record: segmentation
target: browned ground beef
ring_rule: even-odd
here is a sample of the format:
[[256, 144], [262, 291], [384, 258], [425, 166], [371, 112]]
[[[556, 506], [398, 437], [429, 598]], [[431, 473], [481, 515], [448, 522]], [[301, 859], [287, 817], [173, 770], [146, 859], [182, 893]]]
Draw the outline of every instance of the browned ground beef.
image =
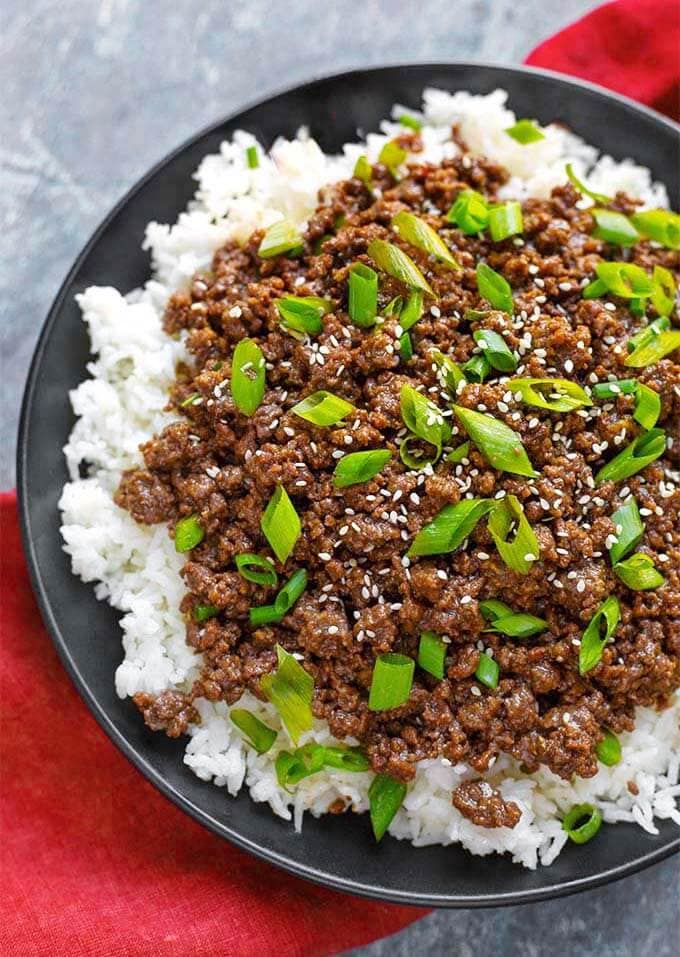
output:
[[454, 790], [452, 796], [452, 803], [460, 812], [464, 816], [477, 825], [488, 828], [506, 827], [514, 828], [520, 819], [521, 813], [517, 804], [512, 801], [505, 801], [499, 791], [491, 786], [488, 782], [476, 780], [463, 783]]
[[[583, 300], [581, 290], [600, 258], [621, 259], [622, 251], [593, 237], [593, 216], [577, 207], [578, 195], [570, 185], [555, 189], [550, 199], [523, 202], [524, 238], [497, 242], [464, 235], [444, 219], [459, 190], [473, 186], [492, 200], [508, 175], [493, 163], [465, 155], [437, 166], [415, 164], [398, 184], [382, 166], [374, 167], [375, 197], [355, 178], [322, 191], [300, 258], [258, 258], [259, 233], [242, 248], [230, 243], [215, 253], [213, 267], [171, 298], [165, 315], [168, 334], [186, 330], [195, 366], [179, 369], [170, 402], [180, 419], [142, 447], [147, 468], [124, 475], [117, 499], [139, 522], [167, 522], [171, 534], [179, 517], [196, 513], [206, 534], [183, 568], [188, 643], [203, 653], [204, 668], [187, 699], [137, 700], [149, 724], [175, 734], [196, 718], [190, 701], [201, 696], [234, 704], [246, 689], [261, 697], [259, 678], [274, 669], [276, 643], [297, 654], [314, 680], [314, 713], [340, 738], [351, 735], [362, 741], [375, 771], [410, 780], [418, 760], [440, 756], [484, 772], [501, 751], [513, 755], [530, 771], [544, 764], [563, 778], [594, 775], [602, 729], [631, 730], [636, 704], [663, 707], [680, 683], [679, 494], [667, 477], [678, 448], [678, 366], [669, 357], [640, 372], [638, 377], [662, 396], [661, 426], [677, 439], [666, 455], [629, 480], [595, 487], [593, 476], [605, 461], [639, 434], [630, 395], [564, 415], [519, 404], [497, 372], [484, 384], [469, 384], [457, 397], [460, 405], [490, 413], [518, 431], [539, 477], [534, 480], [497, 472], [472, 445], [467, 461], [418, 472], [407, 469], [399, 458], [400, 388], [405, 382], [424, 390], [444, 410], [450, 405], [431, 360], [435, 348], [464, 363], [476, 348], [471, 333], [480, 326], [500, 331], [522, 362], [515, 375], [567, 378], [586, 386], [610, 376], [628, 377], [626, 342], [647, 320], [634, 317], [622, 298]], [[416, 261], [437, 294], [412, 332], [414, 355], [407, 363], [399, 358], [394, 318], [367, 330], [352, 324], [347, 313], [348, 266], [367, 257], [367, 243], [377, 236], [398, 243]], [[480, 522], [465, 547], [450, 555], [404, 560], [415, 534], [445, 506], [467, 496], [498, 497], [504, 492], [518, 496], [541, 544], [540, 559], [525, 576], [514, 573], [500, 559], [484, 522]], [[253, 630], [248, 621], [248, 607], [272, 602], [274, 591], [245, 581], [235, 569], [234, 556], [245, 551], [272, 556], [259, 524], [262, 513], [278, 482], [286, 488], [302, 520], [302, 535], [281, 573], [307, 568], [308, 589], [282, 623]], [[367, 700], [375, 656], [393, 650], [416, 658], [419, 636], [425, 628], [449, 638], [445, 679], [439, 681], [418, 668], [408, 702], [391, 712], [369, 712]], [[614, 530], [610, 516], [632, 492], [647, 523], [641, 547], [666, 575], [665, 585], [652, 592], [629, 591], [612, 572], [605, 541]], [[238, 412], [229, 394], [230, 360], [235, 344], [246, 335], [256, 339], [268, 360], [266, 397], [252, 418]], [[274, 300], [283, 294], [325, 296], [337, 302], [318, 337], [301, 343], [280, 327]], [[438, 230], [464, 269], [447, 270], [395, 236], [389, 221], [401, 208], [413, 211]], [[598, 667], [580, 677], [578, 638], [602, 601], [613, 593], [621, 602], [621, 622]], [[491, 597], [548, 620], [548, 631], [519, 641], [487, 632], [477, 601]], [[386, 469], [370, 482], [336, 490], [330, 480], [339, 455], [385, 446], [395, 453]], [[481, 259], [503, 274], [514, 288], [515, 317], [493, 310], [481, 320], [465, 321], [465, 309], [489, 309], [477, 292], [475, 266]], [[319, 428], [289, 412], [298, 400], [322, 388], [350, 400], [358, 411], [337, 427]], [[475, 821], [511, 824], [516, 812], [498, 796], [481, 794], [477, 782], [456, 791], [455, 806]], [[643, 240], [622, 256], [650, 270], [656, 263], [678, 271], [678, 254]], [[482, 648], [491, 650], [500, 666], [500, 683], [491, 691], [473, 677]], [[398, 282], [381, 274], [379, 308], [404, 291]], [[205, 602], [219, 607], [220, 615], [199, 625], [190, 612]], [[635, 205], [620, 194], [614, 207], [630, 211]], [[198, 391], [202, 402], [181, 408], [182, 401]], [[454, 424], [453, 446], [466, 437]]]

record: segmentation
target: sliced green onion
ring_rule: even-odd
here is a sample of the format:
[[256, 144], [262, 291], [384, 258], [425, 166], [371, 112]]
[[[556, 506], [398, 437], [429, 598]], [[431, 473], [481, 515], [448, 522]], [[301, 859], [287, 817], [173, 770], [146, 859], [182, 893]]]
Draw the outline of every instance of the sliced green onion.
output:
[[200, 392], [194, 392], [185, 399], [180, 403], [180, 408], [186, 408], [195, 405], [199, 404], [202, 400], [202, 396]]
[[497, 599], [485, 599], [479, 602], [479, 609], [483, 617], [488, 621], [494, 621], [500, 618], [504, 618], [515, 614], [508, 605]]
[[408, 469], [415, 470], [422, 470], [428, 465], [434, 465], [439, 459], [441, 454], [441, 450], [435, 447], [431, 453], [425, 453], [419, 446], [412, 452], [411, 448], [414, 444], [421, 442], [416, 435], [408, 435], [399, 442], [399, 451], [401, 460]]
[[273, 605], [259, 606], [250, 609], [249, 617], [251, 625], [258, 627], [262, 625], [281, 621], [294, 605], [306, 588], [307, 582], [307, 573], [305, 569], [299, 569], [292, 575], [277, 594]]
[[373, 831], [376, 841], [380, 841], [403, 802], [407, 789], [404, 783], [384, 774], [380, 774], [375, 776], [369, 789], [369, 797], [370, 817]]
[[609, 550], [610, 559], [613, 565], [617, 564], [631, 551], [639, 545], [643, 536], [644, 528], [636, 500], [632, 496], [610, 517], [616, 528], [616, 541]]
[[309, 742], [293, 752], [282, 751], [276, 756], [275, 769], [278, 783], [283, 789], [298, 783], [305, 778], [319, 772], [324, 767], [324, 747], [314, 742]]
[[599, 208], [591, 208], [589, 211], [595, 219], [596, 225], [592, 235], [609, 243], [625, 247], [633, 245], [640, 239], [640, 235], [628, 217], [622, 213], [611, 210]]
[[[643, 298], [635, 298], [630, 300], [629, 307], [631, 314], [637, 317], [644, 317], [646, 313], [647, 300]], [[654, 304], [654, 294], [649, 298]]]
[[420, 392], [408, 385], [404, 385], [401, 389], [400, 396], [400, 407], [402, 419], [409, 430], [416, 436], [434, 446], [440, 455], [442, 446], [451, 435], [451, 427], [439, 408], [433, 402]]
[[260, 348], [252, 339], [246, 338], [237, 343], [233, 354], [231, 366], [231, 391], [233, 400], [238, 409], [246, 415], [251, 416], [257, 410], [263, 399], [265, 388], [265, 358]]
[[598, 758], [601, 763], [607, 766], [614, 766], [621, 762], [622, 751], [620, 742], [618, 738], [613, 732], [608, 729], [604, 729], [604, 738], [596, 747], [596, 753]]
[[253, 145], [246, 148], [246, 159], [248, 168], [255, 169], [259, 167], [259, 158], [258, 154], [257, 147]]
[[589, 197], [598, 203], [610, 203], [612, 198], [604, 194], [596, 192], [592, 190], [578, 178], [574, 171], [571, 162], [565, 166], [568, 179], [572, 184], [581, 194]]
[[491, 366], [485, 354], [475, 354], [461, 367], [468, 382], [482, 383], [490, 372]]
[[209, 604], [199, 604], [194, 607], [193, 612], [194, 621], [201, 623], [219, 614], [220, 609], [216, 606]]
[[644, 553], [639, 552], [632, 555], [626, 559], [615, 564], [613, 569], [618, 578], [631, 590], [649, 590], [658, 588], [665, 582], [664, 576], [657, 570], [651, 557]]
[[361, 180], [368, 189], [372, 190], [372, 181], [373, 169], [366, 155], [361, 155], [357, 160], [353, 172], [353, 176]]
[[245, 580], [265, 586], [271, 587], [276, 586], [278, 579], [273, 563], [266, 557], [250, 553], [242, 553], [235, 556], [235, 563], [240, 574]]
[[292, 740], [296, 744], [301, 734], [311, 729], [313, 721], [311, 707], [314, 685], [313, 678], [304, 669], [294, 657], [277, 644], [277, 670], [273, 673], [265, 675], [260, 679], [260, 688], [265, 696], [276, 708]]
[[559, 412], [569, 412], [583, 406], [588, 406], [592, 404], [587, 394], [582, 387], [575, 383], [565, 379], [535, 378], [510, 379], [506, 386], [513, 392], [519, 392], [524, 403], [528, 405]]
[[344, 747], [328, 746], [324, 748], [324, 766], [350, 772], [362, 772], [370, 769], [370, 763], [367, 757], [359, 747]]
[[544, 133], [540, 130], [535, 122], [529, 119], [524, 118], [519, 120], [512, 126], [505, 129], [505, 132], [517, 142], [522, 145], [527, 145], [545, 139]]
[[623, 380], [613, 380], [594, 384], [591, 389], [593, 397], [599, 400], [605, 400], [616, 399], [621, 395], [626, 395], [635, 394], [637, 387], [637, 381], [634, 379], [627, 379]]
[[636, 398], [636, 402], [633, 417], [644, 429], [651, 430], [657, 423], [661, 410], [661, 400], [659, 393], [642, 383], [637, 383]]
[[470, 446], [470, 442], [468, 440], [457, 447], [447, 455], [445, 461], [449, 463], [457, 464], [469, 456]]
[[510, 349], [502, 336], [493, 330], [479, 329], [473, 333], [473, 338], [481, 347], [491, 367], [499, 371], [508, 372], [514, 371], [519, 363], [517, 357]]
[[438, 368], [439, 377], [446, 388], [452, 395], [456, 395], [459, 384], [467, 382], [462, 367], [448, 356], [437, 350], [432, 352], [432, 357]]
[[527, 613], [512, 613], [494, 618], [491, 625], [484, 631], [496, 632], [514, 638], [527, 638], [543, 632], [549, 627], [547, 621]]
[[347, 454], [337, 462], [333, 475], [333, 485], [337, 488], [342, 488], [369, 481], [383, 469], [392, 456], [391, 450], [383, 449], [378, 449]]
[[370, 267], [363, 263], [359, 262], [352, 265], [349, 271], [349, 299], [348, 309], [351, 320], [357, 325], [367, 327], [374, 325], [377, 312], [378, 282], [377, 273]]
[[628, 263], [607, 261], [596, 264], [595, 271], [599, 280], [605, 284], [607, 291], [622, 298], [645, 298], [651, 296], [654, 291], [654, 286], [652, 280], [642, 268], [634, 264]]
[[270, 728], [255, 715], [246, 709], [232, 708], [229, 714], [230, 720], [244, 735], [248, 741], [259, 754], [263, 754], [269, 751], [277, 737], [277, 732]]
[[457, 269], [461, 268], [438, 233], [423, 220], [411, 213], [402, 210], [392, 218], [391, 225], [405, 241], [450, 267]]
[[668, 248], [676, 250], [680, 249], [680, 215], [671, 211], [660, 209], [654, 209], [635, 213], [632, 217], [632, 221], [636, 228], [644, 235]]
[[579, 844], [584, 844], [590, 841], [600, 829], [603, 820], [601, 812], [593, 804], [586, 803], [574, 806], [563, 819], [562, 827], [572, 842]]
[[652, 279], [654, 287], [654, 291], [651, 297], [651, 301], [655, 309], [660, 317], [667, 316], [671, 314], [675, 307], [677, 299], [677, 288], [674, 276], [668, 269], [659, 265], [654, 265]]
[[410, 257], [394, 244], [376, 238], [369, 245], [367, 250], [368, 254], [378, 266], [385, 272], [411, 288], [418, 289], [429, 295], [434, 296], [434, 292], [419, 269]]
[[479, 294], [495, 308], [512, 314], [514, 307], [511, 287], [505, 278], [485, 263], [479, 262], [476, 268], [476, 275]]
[[527, 574], [538, 559], [540, 552], [540, 547], [535, 534], [525, 515], [523, 508], [518, 498], [513, 495], [507, 495], [495, 504], [489, 515], [488, 522], [489, 531], [504, 562], [509, 568], [520, 574]]
[[628, 355], [624, 362], [626, 366], [637, 368], [645, 367], [656, 362], [680, 348], [680, 328], [661, 332], [646, 343], [638, 347]]
[[401, 654], [388, 653], [377, 656], [374, 666], [368, 702], [368, 710], [375, 711], [389, 710], [398, 707], [408, 699], [411, 690], [415, 666], [413, 659]]
[[403, 333], [399, 340], [399, 351], [401, 360], [405, 362], [409, 361], [413, 356], [413, 346], [411, 337], [409, 333]]
[[183, 553], [191, 550], [197, 546], [203, 539], [205, 533], [199, 522], [197, 514], [193, 514], [179, 520], [175, 527], [175, 548], [178, 553]]
[[441, 637], [430, 631], [423, 631], [420, 636], [417, 663], [424, 670], [436, 678], [440, 679], [444, 679], [444, 666], [446, 655], [446, 644]]
[[[597, 298], [605, 294], [608, 290], [608, 285], [602, 280], [596, 279], [587, 284], [583, 290], [582, 295], [582, 299], [592, 299]], [[637, 303], [641, 300], [632, 299], [631, 302], [631, 309], [633, 302]]]
[[301, 522], [293, 504], [283, 486], [279, 484], [271, 497], [261, 518], [261, 528], [278, 560], [283, 564], [291, 553], [301, 532]]
[[454, 404], [453, 410], [471, 439], [493, 468], [529, 477], [535, 477], [539, 474], [534, 470], [522, 444], [519, 435], [498, 419]]
[[493, 508], [494, 503], [491, 499], [463, 499], [455, 505], [446, 505], [434, 519], [420, 530], [407, 553], [409, 557], [450, 553], [458, 548], [473, 530], [479, 521]]
[[396, 141], [389, 141], [383, 147], [378, 157], [378, 162], [384, 165], [388, 169], [395, 179], [397, 178], [397, 172], [399, 168], [404, 162], [408, 154]]
[[278, 611], [274, 604], [259, 606], [250, 608], [249, 613], [249, 622], [255, 628], [259, 628], [269, 624], [278, 623], [282, 620], [283, 616]]
[[283, 325], [288, 328], [303, 334], [317, 335], [323, 330], [322, 317], [333, 309], [332, 301], [318, 297], [312, 296], [305, 297], [287, 296], [275, 300], [275, 304]]
[[409, 114], [402, 114], [399, 118], [399, 123], [402, 125], [415, 131], [420, 131], [423, 126], [423, 122], [416, 117]]
[[325, 427], [335, 425], [355, 410], [355, 406], [344, 399], [324, 390], [319, 390], [296, 404], [290, 411], [300, 417], [318, 426]]
[[647, 325], [631, 338], [627, 343], [627, 349], [630, 354], [642, 346], [650, 343], [657, 335], [666, 330], [670, 329], [670, 320], [665, 316], [661, 316]]
[[499, 242], [523, 232], [523, 221], [521, 204], [515, 200], [501, 205], [491, 207], [489, 211], [489, 229], [491, 237], [494, 242]]
[[482, 652], [479, 657], [479, 661], [475, 671], [475, 676], [479, 682], [491, 689], [495, 689], [498, 685], [500, 673], [500, 669], [496, 660], [486, 653]]
[[611, 638], [620, 620], [620, 606], [618, 600], [615, 596], [609, 596], [601, 605], [589, 623], [582, 636], [579, 651], [579, 673], [583, 675], [590, 671], [600, 662], [604, 648]]
[[608, 480], [617, 481], [627, 478], [643, 469], [658, 458], [665, 452], [666, 440], [664, 431], [659, 428], [655, 428], [639, 436], [616, 456], [602, 467], [595, 476], [595, 480], [598, 484]]
[[421, 290], [417, 289], [413, 289], [409, 294], [407, 299], [399, 313], [399, 324], [405, 332], [414, 326], [420, 319], [423, 313], [423, 294]]
[[489, 207], [484, 197], [475, 190], [463, 190], [458, 196], [447, 214], [447, 220], [457, 225], [466, 235], [473, 235], [485, 229], [489, 222]]
[[304, 241], [296, 226], [284, 219], [275, 223], [267, 229], [258, 249], [258, 255], [262, 258], [272, 258], [276, 256], [286, 254], [292, 257], [299, 255], [303, 251]]

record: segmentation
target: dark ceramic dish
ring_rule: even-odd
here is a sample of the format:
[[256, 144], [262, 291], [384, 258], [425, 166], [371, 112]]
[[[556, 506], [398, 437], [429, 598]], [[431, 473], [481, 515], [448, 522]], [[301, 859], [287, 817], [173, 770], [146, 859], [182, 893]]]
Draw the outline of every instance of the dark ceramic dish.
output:
[[570, 845], [552, 866], [530, 872], [500, 856], [474, 857], [458, 847], [416, 848], [388, 837], [376, 847], [365, 815], [306, 819], [301, 835], [243, 793], [234, 800], [222, 790], [202, 782], [181, 763], [184, 744], [148, 731], [132, 703], [116, 698], [113, 677], [122, 654], [117, 612], [95, 598], [92, 588], [74, 577], [61, 546], [57, 502], [67, 475], [61, 450], [74, 423], [67, 392], [85, 377], [89, 340], [73, 296], [92, 284], [113, 285], [124, 291], [144, 283], [149, 273], [148, 257], [140, 250], [145, 224], [152, 219], [172, 223], [190, 199], [195, 185], [191, 177], [201, 158], [239, 127], [252, 131], [268, 146], [278, 134], [292, 136], [300, 125], [307, 125], [324, 150], [333, 152], [356, 137], [356, 130], [374, 130], [395, 101], [417, 108], [424, 86], [487, 93], [500, 86], [510, 91], [510, 104], [519, 116], [562, 121], [588, 141], [619, 159], [632, 155], [665, 184], [678, 207], [678, 128], [659, 116], [604, 90], [545, 72], [467, 64], [427, 64], [356, 71], [315, 81], [269, 98], [198, 134], [150, 171], [113, 210], [87, 244], [64, 283], [45, 323], [28, 378], [20, 427], [18, 469], [24, 540], [35, 588], [47, 626], [68, 671], [97, 720], [119, 748], [166, 796], [211, 830], [248, 851], [298, 875], [349, 892], [409, 904], [462, 907], [511, 904], [567, 894], [614, 880], [670, 855], [680, 847], [679, 830], [670, 822], [660, 822], [658, 837], [626, 824], [603, 828], [596, 840], [584, 847]]

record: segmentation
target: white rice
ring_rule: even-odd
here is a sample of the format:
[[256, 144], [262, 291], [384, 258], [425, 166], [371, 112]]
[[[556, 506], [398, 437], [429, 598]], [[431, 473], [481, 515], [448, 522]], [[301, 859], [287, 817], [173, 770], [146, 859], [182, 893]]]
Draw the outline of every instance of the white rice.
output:
[[[141, 527], [111, 500], [122, 470], [142, 463], [138, 446], [172, 420], [163, 410], [177, 361], [186, 358], [184, 344], [163, 334], [161, 323], [165, 300], [198, 269], [208, 266], [215, 248], [229, 238], [244, 239], [253, 231], [284, 216], [302, 226], [315, 207], [319, 187], [350, 175], [357, 157], [364, 151], [374, 161], [384, 143], [404, 128], [387, 121], [363, 143], [346, 144], [341, 156], [326, 156], [303, 129], [294, 141], [277, 140], [268, 157], [260, 147], [260, 168], [248, 170], [244, 150], [257, 142], [249, 133], [239, 132], [199, 166], [196, 198], [173, 226], [149, 223], [144, 244], [152, 254], [153, 275], [144, 288], [123, 296], [113, 288], [91, 287], [78, 299], [91, 336], [94, 359], [88, 366], [89, 378], [70, 394], [77, 421], [65, 449], [71, 479], [61, 495], [62, 533], [75, 575], [95, 583], [96, 595], [122, 611], [124, 657], [115, 675], [117, 693], [122, 697], [173, 688], [187, 691], [200, 669], [200, 656], [186, 645], [179, 604], [185, 589], [178, 572], [183, 562], [164, 526]], [[599, 805], [607, 822], [631, 821], [656, 834], [654, 818], [679, 820], [680, 701], [662, 713], [639, 708], [635, 731], [621, 736], [624, 758], [615, 768], [602, 767], [594, 778], [567, 783], [545, 769], [527, 776], [511, 758], [501, 757], [484, 777], [520, 806], [522, 817], [515, 829], [482, 829], [464, 818], [451, 804], [451, 790], [463, 780], [477, 776], [469, 767], [435, 759], [421, 762], [403, 806], [392, 823], [389, 833], [419, 845], [459, 842], [475, 854], [506, 853], [529, 869], [553, 861], [567, 840], [558, 820], [573, 804], [587, 801]], [[566, 161], [598, 191], [624, 190], [651, 206], [667, 206], [666, 190], [632, 160], [614, 161], [558, 126], [548, 126], [544, 141], [520, 147], [502, 131], [516, 120], [501, 89], [485, 97], [426, 89], [423, 106], [425, 159], [437, 162], [458, 152], [449, 135], [454, 122], [472, 151], [485, 154], [506, 166], [513, 176], [504, 189], [506, 197], [545, 196], [563, 180]], [[200, 778], [237, 793], [245, 783], [254, 801], [268, 802], [275, 813], [301, 827], [304, 810], [320, 816], [341, 795], [359, 811], [366, 811], [371, 774], [324, 771], [302, 781], [292, 795], [277, 785], [274, 763], [278, 750], [290, 746], [284, 729], [270, 754], [257, 756], [230, 723], [226, 704], [199, 700], [201, 724], [191, 728], [184, 761]], [[241, 701], [275, 727], [281, 727], [276, 711], [248, 695]], [[326, 724], [318, 721], [304, 740], [332, 741]], [[81, 463], [86, 466], [88, 478], [78, 477]]]

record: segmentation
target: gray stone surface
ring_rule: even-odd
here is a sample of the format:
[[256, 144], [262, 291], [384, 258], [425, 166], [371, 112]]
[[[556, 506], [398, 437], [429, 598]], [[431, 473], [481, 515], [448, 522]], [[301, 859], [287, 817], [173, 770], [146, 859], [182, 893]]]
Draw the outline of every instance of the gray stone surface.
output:
[[[195, 130], [268, 91], [337, 69], [405, 60], [481, 58], [498, 62], [518, 62], [541, 39], [595, 5], [591, 0], [418, 0], [366, 0], [359, 2], [252, 0], [100, 0], [1, 0], [0, 65], [0, 296], [2, 344], [0, 488], [12, 485], [14, 436], [23, 381], [40, 325], [61, 281], [77, 253], [109, 208], [148, 167]], [[577, 957], [670, 957], [678, 952], [678, 865], [672, 860], [645, 873], [586, 896], [507, 910], [436, 913], [396, 937], [353, 953], [353, 957], [399, 957], [417, 952], [429, 955], [524, 957], [555, 953]]]

